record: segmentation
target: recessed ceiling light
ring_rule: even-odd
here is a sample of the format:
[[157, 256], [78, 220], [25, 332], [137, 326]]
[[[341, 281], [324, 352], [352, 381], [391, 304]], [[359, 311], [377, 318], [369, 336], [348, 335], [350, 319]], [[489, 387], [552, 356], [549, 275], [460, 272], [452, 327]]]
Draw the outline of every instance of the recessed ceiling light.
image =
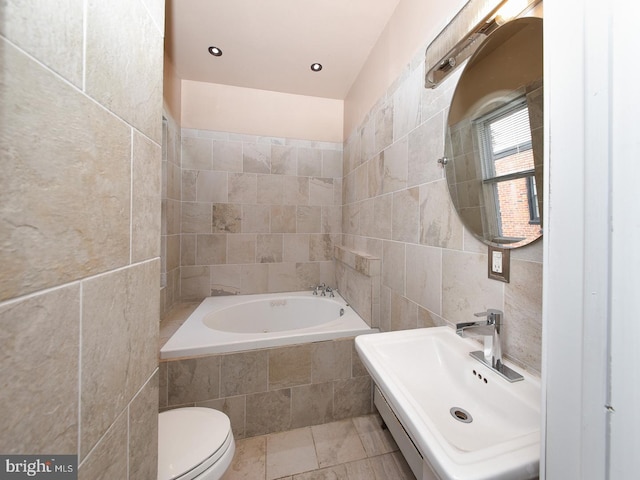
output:
[[214, 56], [216, 56], [218, 57], [222, 55], [222, 50], [219, 48], [214, 46], [210, 46], [208, 49], [209, 53]]
[[319, 72], [324, 67], [319, 63], [312, 63], [310, 67], [312, 71], [317, 72]]

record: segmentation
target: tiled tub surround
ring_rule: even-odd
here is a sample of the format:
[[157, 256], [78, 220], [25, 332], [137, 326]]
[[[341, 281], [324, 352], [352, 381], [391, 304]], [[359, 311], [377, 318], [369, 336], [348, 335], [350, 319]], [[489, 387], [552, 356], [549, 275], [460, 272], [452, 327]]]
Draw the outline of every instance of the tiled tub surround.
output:
[[200, 130], [182, 129], [181, 239], [181, 300], [201, 299], [213, 295], [267, 293], [302, 290], [319, 283], [334, 284], [333, 248], [342, 229], [342, 144], [252, 136]]
[[[505, 312], [504, 351], [508, 357], [530, 371], [539, 372], [541, 359], [542, 255], [542, 241], [514, 250], [511, 255], [511, 281], [507, 284], [487, 278], [487, 247], [476, 240], [463, 226], [450, 199], [443, 170], [436, 161], [443, 154], [447, 111], [460, 70], [434, 90], [424, 88], [424, 50], [420, 49], [415, 59], [372, 109], [359, 127], [349, 137], [344, 146], [343, 209], [343, 245], [349, 249], [363, 252], [382, 259], [379, 302], [379, 328], [384, 331], [439, 325], [473, 320], [473, 313], [489, 308], [499, 308]], [[342, 272], [337, 270], [340, 285]]]
[[[373, 412], [371, 380], [355, 352], [353, 338], [344, 339], [226, 354], [213, 355], [160, 362], [160, 409], [191, 405], [212, 407], [223, 411], [230, 417], [234, 434], [237, 439], [299, 428], [367, 414]], [[166, 339], [197, 305], [192, 303], [179, 305], [162, 321], [161, 336]]]

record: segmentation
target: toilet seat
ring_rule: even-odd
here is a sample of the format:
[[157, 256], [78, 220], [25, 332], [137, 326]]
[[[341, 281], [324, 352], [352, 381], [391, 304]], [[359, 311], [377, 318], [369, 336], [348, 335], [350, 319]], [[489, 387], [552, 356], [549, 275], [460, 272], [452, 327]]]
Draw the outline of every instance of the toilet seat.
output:
[[158, 480], [190, 480], [194, 479], [211, 467], [226, 453], [234, 442], [229, 419], [224, 413], [210, 408], [196, 407], [185, 407], [159, 413], [158, 450]]

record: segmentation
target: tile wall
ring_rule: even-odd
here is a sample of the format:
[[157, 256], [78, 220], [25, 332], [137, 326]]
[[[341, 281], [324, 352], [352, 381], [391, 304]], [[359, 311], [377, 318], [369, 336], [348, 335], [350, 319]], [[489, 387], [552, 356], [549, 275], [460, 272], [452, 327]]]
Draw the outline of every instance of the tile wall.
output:
[[162, 143], [162, 203], [161, 226], [161, 278], [160, 305], [161, 317], [165, 316], [180, 299], [180, 262], [181, 188], [181, 131], [176, 121], [165, 108], [164, 114]]
[[193, 300], [213, 295], [246, 294], [303, 290], [321, 282], [334, 285], [333, 246], [339, 241], [342, 225], [342, 144], [242, 135], [202, 130], [182, 129], [181, 237], [181, 300]]
[[164, 409], [182, 406], [207, 406], [221, 410], [229, 416], [236, 439], [289, 430], [366, 414], [373, 411], [371, 379], [359, 359], [352, 338], [297, 345], [160, 362], [160, 407]]
[[8, 0], [0, 3], [0, 108], [1, 114], [0, 145], [3, 167], [0, 192], [0, 373], [0, 451], [7, 454], [78, 454], [78, 478], [156, 479], [158, 386], [157, 349], [159, 308], [162, 79], [164, 0], [116, 0], [108, 2], [68, 0], [41, 2]]
[[424, 88], [424, 48], [371, 110], [360, 126], [346, 140], [344, 150], [343, 229], [344, 247], [383, 259], [380, 279], [379, 314], [374, 315], [374, 325], [385, 331], [439, 325], [473, 319], [473, 314], [493, 307], [505, 311], [504, 350], [510, 358], [533, 372], [539, 372], [541, 359], [542, 245], [540, 241], [511, 252], [511, 282], [507, 284], [487, 278], [487, 248], [466, 231], [453, 207], [442, 168], [436, 162], [443, 154], [447, 111], [460, 70], [434, 90]]

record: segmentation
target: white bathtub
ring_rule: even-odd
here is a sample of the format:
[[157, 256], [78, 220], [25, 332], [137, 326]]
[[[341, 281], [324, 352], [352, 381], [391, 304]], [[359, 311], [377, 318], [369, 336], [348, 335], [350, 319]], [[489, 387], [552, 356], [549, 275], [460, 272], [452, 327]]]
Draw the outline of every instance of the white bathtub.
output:
[[208, 297], [203, 301], [160, 350], [160, 358], [165, 359], [241, 351], [328, 340], [377, 332], [377, 329], [371, 329], [357, 313], [336, 293], [335, 298], [315, 296], [310, 292], [294, 292], [288, 293]]

